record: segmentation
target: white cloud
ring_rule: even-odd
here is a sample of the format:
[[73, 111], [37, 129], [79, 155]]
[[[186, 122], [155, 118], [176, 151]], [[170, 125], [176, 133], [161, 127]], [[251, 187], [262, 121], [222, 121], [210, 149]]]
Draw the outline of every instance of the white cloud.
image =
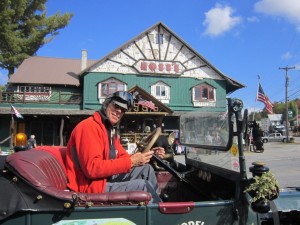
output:
[[261, 0], [255, 4], [254, 7], [255, 11], [261, 13], [268, 15], [277, 17], [281, 17], [296, 25], [296, 29], [300, 32], [300, 1], [298, 0]]
[[300, 70], [300, 63], [299, 61], [296, 65], [295, 63], [295, 70]]
[[281, 58], [282, 56], [282, 59], [287, 60], [291, 59], [292, 58], [292, 54], [289, 52], [284, 52], [286, 53], [282, 54]]
[[232, 15], [234, 11], [230, 6], [223, 6], [217, 3], [214, 8], [210, 9], [209, 11], [205, 13], [205, 19], [203, 23], [203, 24], [206, 28], [204, 34], [213, 37], [221, 35], [221, 34], [230, 30], [235, 27], [235, 26], [241, 22], [241, 18], [240, 17], [236, 17]]

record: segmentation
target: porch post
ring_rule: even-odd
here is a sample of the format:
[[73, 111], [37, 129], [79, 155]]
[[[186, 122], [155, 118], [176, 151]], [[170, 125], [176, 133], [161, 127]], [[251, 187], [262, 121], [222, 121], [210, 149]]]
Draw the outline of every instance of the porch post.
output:
[[10, 148], [11, 150], [14, 149], [13, 143], [14, 139], [14, 119], [13, 114], [12, 114], [10, 126], [10, 131], [9, 132], [11, 136], [9, 146], [10, 144]]
[[63, 136], [64, 122], [64, 118], [62, 115], [61, 120], [59, 133], [60, 141], [60, 144], [58, 145], [63, 146], [64, 144], [63, 140]]

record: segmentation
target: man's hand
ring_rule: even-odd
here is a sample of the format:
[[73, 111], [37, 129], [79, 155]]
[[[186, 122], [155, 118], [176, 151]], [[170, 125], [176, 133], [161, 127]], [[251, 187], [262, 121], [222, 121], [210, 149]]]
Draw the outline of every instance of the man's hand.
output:
[[149, 151], [144, 153], [138, 152], [130, 156], [131, 160], [131, 165], [132, 167], [145, 165], [145, 164], [149, 163], [151, 158], [152, 158], [153, 152], [154, 151]]
[[164, 158], [165, 154], [165, 149], [162, 147], [155, 147], [151, 149], [152, 152], [153, 150], [155, 154], [162, 159]]

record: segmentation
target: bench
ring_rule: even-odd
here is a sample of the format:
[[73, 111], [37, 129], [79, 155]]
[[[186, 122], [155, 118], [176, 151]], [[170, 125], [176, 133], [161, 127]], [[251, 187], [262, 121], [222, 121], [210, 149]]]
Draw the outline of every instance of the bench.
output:
[[77, 193], [67, 190], [67, 178], [65, 164], [64, 165], [66, 148], [57, 146], [42, 146], [31, 150], [17, 152], [10, 155], [6, 158], [6, 165], [9, 170], [19, 178], [24, 180], [26, 182], [33, 188], [37, 190], [42, 194], [44, 194], [54, 198], [73, 203], [74, 206], [90, 206], [125, 205], [147, 205], [151, 198], [151, 194], [147, 192], [143, 191], [116, 192], [98, 194], [92, 193]]

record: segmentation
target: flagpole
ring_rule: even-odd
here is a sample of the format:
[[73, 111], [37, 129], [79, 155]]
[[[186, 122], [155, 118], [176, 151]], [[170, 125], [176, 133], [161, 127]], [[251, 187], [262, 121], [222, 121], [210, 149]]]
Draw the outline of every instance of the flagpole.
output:
[[11, 120], [10, 135], [11, 135], [10, 142], [10, 149], [13, 149], [13, 145], [14, 135], [13, 136], [14, 130], [14, 123], [13, 112], [12, 112], [11, 116]]
[[257, 98], [258, 90], [260, 81], [260, 77], [261, 76], [257, 75], [258, 79], [258, 82], [256, 95], [255, 99], [254, 110], [253, 114], [252, 121], [254, 121], [255, 112], [256, 108]]
[[[256, 109], [257, 97], [259, 86], [260, 81], [260, 77], [261, 76], [257, 75], [258, 79], [257, 91], [256, 94], [254, 106], [254, 109], [252, 117], [252, 121], [254, 122], [255, 115]], [[253, 139], [253, 135], [252, 131], [253, 133], [253, 128], [250, 129], [249, 142], [249, 150], [247, 151], [251, 151], [252, 147], [252, 143], [251, 143]]]

